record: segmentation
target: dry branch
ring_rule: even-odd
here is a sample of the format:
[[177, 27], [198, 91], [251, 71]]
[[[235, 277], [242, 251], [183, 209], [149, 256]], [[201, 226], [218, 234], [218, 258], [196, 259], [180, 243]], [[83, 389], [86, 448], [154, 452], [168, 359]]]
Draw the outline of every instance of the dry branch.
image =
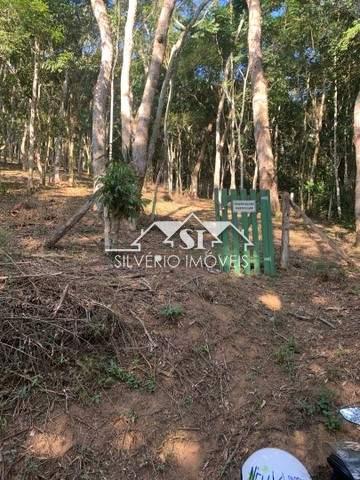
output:
[[92, 194], [87, 200], [75, 213], [75, 214], [62, 225], [56, 229], [49, 239], [45, 241], [44, 246], [47, 248], [53, 248], [60, 239], [81, 220], [95, 202], [96, 198], [95, 194]]

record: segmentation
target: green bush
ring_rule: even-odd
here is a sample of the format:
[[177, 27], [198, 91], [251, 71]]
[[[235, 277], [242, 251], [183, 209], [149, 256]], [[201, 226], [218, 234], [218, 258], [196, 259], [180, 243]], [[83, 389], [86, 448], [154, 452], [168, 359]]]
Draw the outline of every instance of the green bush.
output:
[[113, 215], [117, 217], [136, 218], [143, 208], [144, 202], [141, 198], [141, 192], [138, 185], [138, 180], [135, 171], [131, 166], [121, 161], [113, 161], [107, 168], [105, 175], [99, 179], [100, 188], [99, 191], [100, 199], [104, 206], [106, 206]]
[[184, 312], [184, 310], [182, 306], [178, 304], [168, 304], [160, 309], [160, 315], [165, 318], [169, 320], [175, 320], [182, 316]]

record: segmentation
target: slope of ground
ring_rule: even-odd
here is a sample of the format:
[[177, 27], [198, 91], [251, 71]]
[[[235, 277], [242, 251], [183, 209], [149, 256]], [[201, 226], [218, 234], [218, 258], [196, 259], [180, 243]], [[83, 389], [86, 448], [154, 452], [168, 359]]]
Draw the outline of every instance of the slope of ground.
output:
[[[292, 259], [289, 271], [270, 278], [264, 276], [239, 278], [232, 275], [198, 269], [175, 269], [115, 268], [114, 262], [103, 254], [101, 220], [91, 211], [54, 251], [42, 251], [43, 239], [82, 202], [90, 187], [84, 182], [74, 188], [62, 187], [40, 190], [30, 198], [24, 194], [22, 172], [8, 171], [1, 175], [8, 192], [1, 196], [0, 351], [2, 374], [0, 397], [0, 476], [5, 479], [221, 479], [238, 479], [241, 462], [254, 450], [266, 446], [285, 448], [298, 456], [315, 476], [331, 478], [325, 462], [330, 443], [343, 438], [360, 441], [360, 432], [356, 427], [343, 424], [336, 415], [336, 406], [357, 403], [360, 394], [359, 378], [360, 372], [358, 326], [360, 318], [359, 273], [337, 263], [331, 252], [306, 233], [298, 220], [292, 219]], [[161, 193], [157, 214], [179, 220], [194, 211], [203, 219], [211, 219], [214, 212], [208, 199], [191, 202], [184, 198], [169, 200]], [[350, 252], [351, 235], [343, 229], [328, 227], [330, 234], [343, 239], [344, 248]], [[153, 232], [147, 239], [147, 250], [155, 252], [160, 240], [159, 233]], [[276, 223], [275, 234], [278, 245], [281, 233]], [[135, 238], [130, 231], [126, 240]]]

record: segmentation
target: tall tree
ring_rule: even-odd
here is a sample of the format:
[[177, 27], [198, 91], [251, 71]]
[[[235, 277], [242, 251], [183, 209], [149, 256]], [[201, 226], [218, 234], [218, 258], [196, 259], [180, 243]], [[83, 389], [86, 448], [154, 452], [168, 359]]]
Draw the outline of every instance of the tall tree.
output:
[[356, 233], [356, 246], [360, 248], [360, 90], [356, 99], [354, 110], [354, 141], [356, 156], [356, 176], [355, 199], [355, 211]]
[[92, 159], [95, 184], [99, 177], [105, 173], [106, 163], [106, 134], [107, 112], [107, 101], [109, 96], [111, 81], [111, 76], [113, 61], [113, 49], [111, 27], [105, 4], [103, 0], [91, 0], [92, 9], [100, 32], [101, 44], [101, 60], [99, 72], [95, 88], [93, 103], [92, 128]]
[[33, 187], [33, 176], [35, 153], [35, 140], [36, 142], [35, 131], [36, 113], [38, 98], [39, 68], [39, 45], [38, 40], [39, 39], [35, 38], [34, 43], [34, 63], [33, 72], [32, 95], [30, 105], [29, 133], [28, 165], [28, 188], [30, 192]]
[[176, 0], [164, 0], [157, 24], [149, 69], [144, 89], [142, 99], [137, 114], [137, 119], [134, 131], [134, 141], [132, 147], [132, 163], [136, 170], [139, 177], [140, 185], [142, 185], [146, 171], [147, 165], [147, 157], [149, 133], [153, 104], [159, 81], [161, 68], [166, 48], [167, 36], [170, 23]]
[[251, 77], [253, 96], [253, 111], [254, 133], [255, 137], [257, 158], [259, 163], [259, 173], [260, 189], [270, 189], [272, 208], [274, 212], [280, 212], [280, 206], [277, 185], [275, 177], [274, 159], [271, 140], [268, 103], [268, 89], [263, 67], [261, 41], [261, 23], [262, 15], [261, 11], [260, 0], [247, 0], [249, 15], [248, 44], [249, 56], [249, 66]]
[[132, 123], [132, 109], [130, 79], [130, 72], [133, 44], [133, 32], [136, 15], [137, 5], [137, 0], [129, 0], [127, 16], [124, 35], [123, 58], [121, 73], [121, 127], [122, 151], [124, 156], [130, 154]]

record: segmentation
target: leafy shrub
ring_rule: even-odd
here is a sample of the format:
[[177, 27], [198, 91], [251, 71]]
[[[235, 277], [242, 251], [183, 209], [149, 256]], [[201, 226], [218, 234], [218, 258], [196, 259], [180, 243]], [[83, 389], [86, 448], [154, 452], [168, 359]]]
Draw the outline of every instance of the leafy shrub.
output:
[[141, 198], [141, 192], [139, 189], [136, 173], [132, 167], [122, 161], [113, 161], [108, 167], [104, 176], [99, 179], [100, 188], [99, 191], [100, 199], [104, 206], [106, 206], [113, 215], [117, 217], [136, 218], [143, 208], [145, 202]]
[[275, 353], [276, 362], [280, 365], [283, 366], [286, 371], [292, 376], [295, 372], [295, 354], [300, 352], [299, 351], [294, 338], [290, 338], [287, 342], [278, 349]]
[[329, 431], [336, 431], [340, 429], [340, 422], [336, 406], [334, 400], [334, 392], [323, 387], [312, 399], [300, 399], [297, 401], [298, 409], [303, 416], [310, 418], [316, 415], [320, 415], [325, 426]]
[[160, 315], [164, 317], [169, 320], [175, 320], [181, 316], [184, 312], [183, 308], [181, 305], [177, 304], [169, 304], [160, 309]]
[[6, 195], [8, 192], [8, 188], [6, 184], [1, 182], [0, 180], [0, 195]]

